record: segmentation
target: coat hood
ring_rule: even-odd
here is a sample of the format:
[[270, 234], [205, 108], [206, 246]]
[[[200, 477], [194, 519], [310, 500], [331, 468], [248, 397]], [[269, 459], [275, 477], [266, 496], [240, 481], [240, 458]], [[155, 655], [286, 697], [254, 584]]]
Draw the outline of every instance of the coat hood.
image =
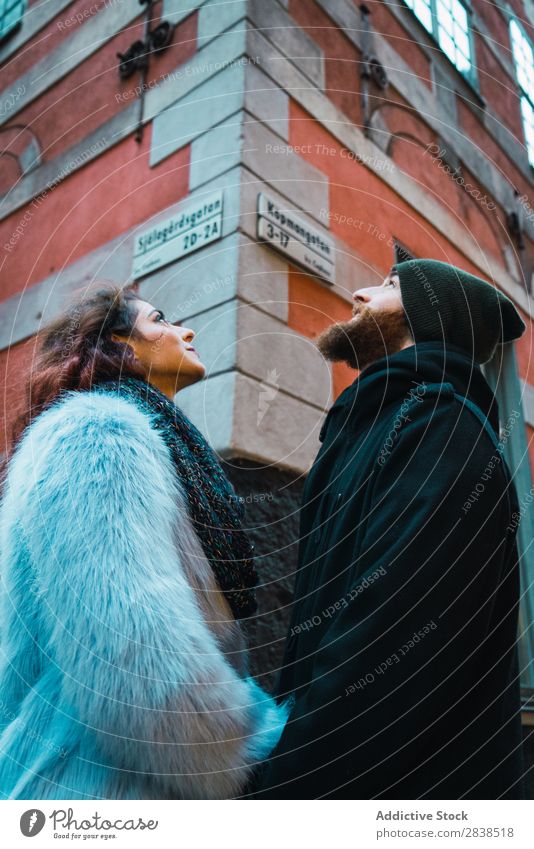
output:
[[323, 441], [328, 427], [336, 420], [338, 428], [350, 423], [352, 427], [372, 427], [374, 422], [389, 408], [400, 404], [423, 383], [437, 391], [445, 384], [452, 385], [454, 391], [468, 398], [480, 408], [497, 434], [499, 430], [499, 418], [497, 401], [479, 366], [458, 346], [441, 342], [427, 341], [417, 343], [390, 356], [381, 358], [363, 370], [355, 381], [341, 393], [328, 413], [318, 438]]

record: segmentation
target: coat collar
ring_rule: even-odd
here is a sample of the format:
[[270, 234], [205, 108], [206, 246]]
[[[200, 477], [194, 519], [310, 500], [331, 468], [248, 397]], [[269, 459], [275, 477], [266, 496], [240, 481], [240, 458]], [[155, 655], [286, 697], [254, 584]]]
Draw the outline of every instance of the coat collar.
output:
[[323, 442], [327, 428], [334, 418], [358, 427], [370, 427], [380, 414], [381, 410], [395, 403], [400, 403], [420, 384], [432, 385], [437, 391], [451, 389], [468, 398], [480, 408], [497, 434], [499, 429], [498, 405], [494, 396], [478, 365], [458, 346], [441, 342], [427, 341], [415, 344], [392, 355], [381, 358], [363, 370], [353, 383], [342, 392], [331, 408], [323, 424], [319, 437]]

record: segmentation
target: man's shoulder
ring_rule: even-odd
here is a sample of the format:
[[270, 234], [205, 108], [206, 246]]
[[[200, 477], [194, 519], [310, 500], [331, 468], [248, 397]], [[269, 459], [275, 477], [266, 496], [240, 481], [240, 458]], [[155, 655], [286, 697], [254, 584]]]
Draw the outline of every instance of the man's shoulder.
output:
[[490, 450], [500, 450], [499, 437], [488, 413], [471, 398], [462, 394], [450, 382], [430, 383], [421, 382], [410, 389], [395, 407], [390, 419], [397, 429], [399, 438], [402, 434], [404, 444], [412, 437], [417, 440], [420, 447], [434, 443], [449, 443], [452, 439], [458, 450], [465, 448], [486, 453]]
[[404, 398], [399, 402], [398, 409], [409, 411], [411, 419], [415, 417], [434, 419], [436, 425], [445, 423], [450, 420], [457, 421], [461, 427], [471, 429], [475, 426], [479, 431], [481, 426], [492, 440], [498, 440], [498, 435], [493, 426], [489, 414], [471, 397], [456, 389], [451, 382], [427, 383], [423, 381], [408, 390]]

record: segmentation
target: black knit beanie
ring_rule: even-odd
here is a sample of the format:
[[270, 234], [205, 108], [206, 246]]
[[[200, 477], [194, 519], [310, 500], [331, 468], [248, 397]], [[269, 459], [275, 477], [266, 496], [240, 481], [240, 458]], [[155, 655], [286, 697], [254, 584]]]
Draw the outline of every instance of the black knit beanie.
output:
[[521, 336], [525, 329], [525, 325], [511, 300], [491, 284], [457, 267], [432, 259], [413, 259], [396, 264], [393, 269], [399, 276], [403, 305], [414, 341], [439, 341], [448, 342], [462, 348], [478, 363], [484, 363], [492, 357], [499, 343], [508, 342]]

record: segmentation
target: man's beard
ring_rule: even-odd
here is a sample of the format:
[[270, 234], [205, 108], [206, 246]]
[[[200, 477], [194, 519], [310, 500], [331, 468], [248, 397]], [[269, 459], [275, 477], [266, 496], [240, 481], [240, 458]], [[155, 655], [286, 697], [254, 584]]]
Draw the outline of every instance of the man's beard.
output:
[[316, 344], [319, 350], [326, 359], [332, 361], [344, 361], [352, 368], [361, 370], [382, 357], [390, 356], [400, 350], [408, 337], [409, 329], [402, 309], [391, 312], [374, 312], [364, 306], [357, 314], [355, 320], [336, 323], [328, 327], [317, 337]]

